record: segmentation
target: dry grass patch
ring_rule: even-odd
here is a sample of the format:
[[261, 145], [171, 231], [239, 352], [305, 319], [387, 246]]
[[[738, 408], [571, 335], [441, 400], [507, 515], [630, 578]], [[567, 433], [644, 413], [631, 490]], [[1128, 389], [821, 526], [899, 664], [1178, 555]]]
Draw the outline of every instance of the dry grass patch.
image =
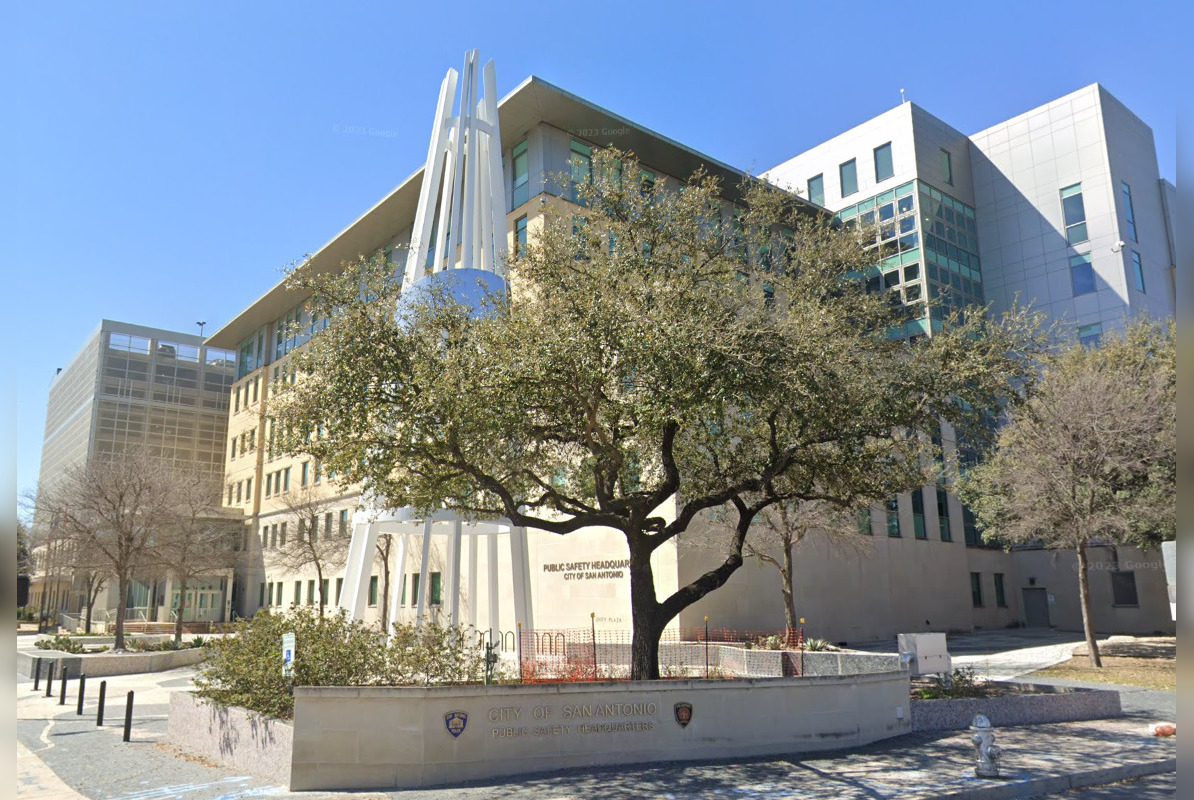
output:
[[1092, 668], [1089, 663], [1087, 647], [1076, 648], [1074, 657], [1067, 661], [1032, 674], [1043, 677], [1139, 686], [1152, 689], [1176, 691], [1176, 637], [1115, 637], [1099, 644], [1103, 665], [1102, 669]]

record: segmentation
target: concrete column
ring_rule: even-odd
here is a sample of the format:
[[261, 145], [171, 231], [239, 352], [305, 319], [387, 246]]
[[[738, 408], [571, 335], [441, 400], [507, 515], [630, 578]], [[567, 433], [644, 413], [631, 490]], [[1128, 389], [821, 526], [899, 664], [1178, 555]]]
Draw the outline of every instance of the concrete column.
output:
[[408, 536], [400, 533], [397, 537], [397, 548], [395, 570], [396, 579], [392, 583], [388, 617], [391, 627], [391, 631], [386, 631], [387, 636], [391, 635], [392, 627], [397, 620], [398, 613], [401, 607], [401, 590], [404, 577], [408, 544]]
[[477, 595], [478, 583], [478, 535], [474, 534], [468, 538], [469, 562], [468, 595], [468, 624], [475, 629], [477, 624], [477, 608], [480, 600]]
[[462, 539], [462, 520], [456, 519], [453, 523], [453, 532], [451, 542], [450, 565], [450, 580], [449, 623], [454, 627], [459, 623], [460, 592], [461, 584], [460, 570]]
[[425, 624], [425, 610], [428, 591], [429, 560], [431, 548], [431, 533], [432, 521], [429, 517], [424, 524], [424, 531], [422, 543], [422, 548], [418, 594], [416, 605], [416, 624], [421, 627]]
[[533, 622], [529, 588], [529, 565], [526, 529], [521, 527], [514, 527], [510, 533], [511, 565], [514, 587], [514, 598], [516, 622], [521, 622], [524, 630], [533, 630]]
[[498, 551], [497, 532], [487, 534], [488, 588], [489, 625], [494, 641], [500, 637], [499, 601], [498, 586]]
[[367, 602], [368, 583], [377, 539], [376, 527], [365, 512], [357, 511], [353, 518], [353, 533], [345, 568], [343, 587], [338, 608], [345, 610], [350, 620], [358, 620], [363, 618]]

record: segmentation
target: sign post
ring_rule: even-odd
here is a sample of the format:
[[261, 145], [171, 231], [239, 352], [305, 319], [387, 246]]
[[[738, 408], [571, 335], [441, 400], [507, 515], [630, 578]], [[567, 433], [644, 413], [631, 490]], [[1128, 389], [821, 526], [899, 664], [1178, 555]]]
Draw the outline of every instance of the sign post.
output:
[[293, 678], [293, 665], [296, 646], [294, 633], [289, 632], [282, 635], [282, 644], [283, 664], [282, 671], [283, 677], [288, 679]]

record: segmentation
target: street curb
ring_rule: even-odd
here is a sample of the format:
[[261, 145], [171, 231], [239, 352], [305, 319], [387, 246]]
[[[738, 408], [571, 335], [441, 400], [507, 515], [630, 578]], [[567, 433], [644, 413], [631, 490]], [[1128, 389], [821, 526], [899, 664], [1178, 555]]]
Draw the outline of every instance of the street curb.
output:
[[1064, 775], [1037, 778], [1011, 784], [992, 785], [930, 795], [933, 800], [1012, 800], [1062, 792], [1070, 789], [1102, 785], [1131, 779], [1177, 771], [1177, 758], [1167, 758], [1080, 772]]

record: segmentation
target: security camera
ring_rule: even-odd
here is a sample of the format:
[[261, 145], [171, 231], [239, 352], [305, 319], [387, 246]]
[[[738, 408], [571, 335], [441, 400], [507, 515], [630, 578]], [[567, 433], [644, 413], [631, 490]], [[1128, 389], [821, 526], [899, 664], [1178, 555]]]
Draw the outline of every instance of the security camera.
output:
[[1124, 241], [1120, 240], [1114, 243], [1111, 248], [1111, 252], [1117, 253], [1121, 251], [1125, 243]]

